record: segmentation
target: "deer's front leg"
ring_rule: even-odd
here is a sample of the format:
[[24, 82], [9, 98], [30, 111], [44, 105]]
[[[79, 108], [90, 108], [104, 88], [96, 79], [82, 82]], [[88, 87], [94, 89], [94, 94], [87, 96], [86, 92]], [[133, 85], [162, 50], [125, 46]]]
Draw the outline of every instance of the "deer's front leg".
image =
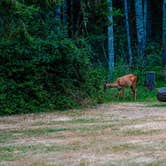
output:
[[124, 97], [125, 92], [125, 88], [121, 88], [121, 96]]
[[136, 100], [136, 88], [133, 92], [133, 100]]
[[136, 98], [136, 88], [135, 87], [131, 87], [133, 94], [133, 99], [135, 102]]
[[124, 88], [120, 88], [122, 87], [118, 88], [118, 98], [121, 97], [125, 96], [124, 95]]

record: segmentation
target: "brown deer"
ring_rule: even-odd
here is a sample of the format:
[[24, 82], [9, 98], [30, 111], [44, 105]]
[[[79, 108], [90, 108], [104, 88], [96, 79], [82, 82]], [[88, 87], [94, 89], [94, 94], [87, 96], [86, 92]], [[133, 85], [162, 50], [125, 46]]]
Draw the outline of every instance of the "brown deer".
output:
[[117, 78], [118, 79], [114, 82], [112, 83], [105, 82], [104, 86], [104, 90], [105, 92], [107, 88], [118, 88], [119, 92], [119, 96], [121, 93], [124, 97], [124, 89], [127, 87], [131, 87], [133, 94], [133, 100], [136, 100], [136, 90], [137, 76], [133, 74], [127, 74], [129, 75], [125, 75], [121, 77]]

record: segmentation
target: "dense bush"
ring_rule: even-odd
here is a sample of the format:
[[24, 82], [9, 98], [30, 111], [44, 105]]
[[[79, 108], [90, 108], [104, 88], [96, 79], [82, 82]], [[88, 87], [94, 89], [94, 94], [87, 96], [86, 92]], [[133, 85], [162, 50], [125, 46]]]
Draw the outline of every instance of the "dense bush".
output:
[[63, 109], [70, 108], [82, 104], [86, 104], [85, 99], [89, 104], [92, 97], [95, 102], [102, 98], [101, 97], [100, 90], [102, 71], [96, 72], [90, 64], [90, 57], [86, 42], [83, 38], [72, 39], [68, 37], [68, 34], [65, 28], [58, 29], [57, 19], [56, 21], [54, 14], [56, 6], [53, 1], [51, 7], [48, 9], [46, 5], [42, 5], [36, 1], [23, 1], [25, 2], [15, 0], [11, 1], [2, 0], [0, 3], [0, 15], [2, 15], [0, 22], [0, 68], [0, 114], [23, 113], [42, 110], [44, 108], [50, 108]]

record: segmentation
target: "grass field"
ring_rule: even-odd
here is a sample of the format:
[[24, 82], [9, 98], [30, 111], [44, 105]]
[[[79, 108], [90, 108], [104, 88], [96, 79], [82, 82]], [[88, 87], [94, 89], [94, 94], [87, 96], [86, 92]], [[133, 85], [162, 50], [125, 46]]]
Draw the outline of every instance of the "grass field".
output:
[[9, 166], [24, 166], [22, 165], [35, 166], [70, 165], [78, 165], [82, 166], [87, 165], [122, 165], [126, 166], [131, 165], [152, 165], [156, 166], [161, 165], [166, 165], [166, 104], [156, 103], [151, 104], [137, 103], [119, 103], [115, 104], [102, 105], [92, 108], [84, 110], [74, 110], [61, 112], [18, 115], [0, 117], [0, 165]]

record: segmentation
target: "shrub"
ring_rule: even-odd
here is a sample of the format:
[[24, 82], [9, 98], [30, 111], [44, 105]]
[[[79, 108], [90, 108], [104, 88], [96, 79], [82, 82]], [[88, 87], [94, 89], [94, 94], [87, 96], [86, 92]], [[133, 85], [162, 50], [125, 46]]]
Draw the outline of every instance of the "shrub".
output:
[[50, 108], [61, 109], [72, 108], [81, 104], [81, 102], [87, 98], [93, 98], [95, 101], [100, 91], [100, 84], [102, 80], [102, 75], [93, 69], [90, 63], [89, 46], [84, 38], [80, 37], [76, 39], [69, 38], [67, 30], [64, 28], [59, 29], [58, 26], [57, 21], [54, 16], [55, 4], [53, 8], [43, 5], [37, 1], [25, 1], [25, 3], [16, 0], [12, 1], [6, 1], [4, 0], [0, 2], [0, 11], [2, 15], [0, 34], [0, 110], [0, 114], [24, 113], [29, 112], [39, 111], [45, 108]]

